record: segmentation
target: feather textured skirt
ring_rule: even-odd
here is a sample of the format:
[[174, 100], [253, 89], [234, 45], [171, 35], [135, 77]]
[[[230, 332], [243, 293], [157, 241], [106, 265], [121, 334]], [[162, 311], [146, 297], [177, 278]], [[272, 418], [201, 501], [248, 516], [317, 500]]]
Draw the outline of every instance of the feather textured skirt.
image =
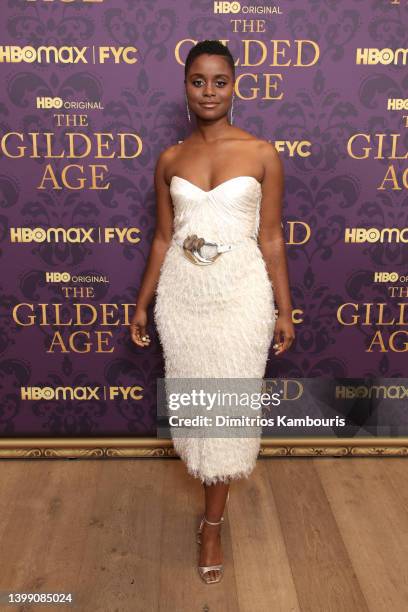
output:
[[[163, 266], [158, 287], [154, 311], [155, 319], [164, 354], [166, 378], [263, 378], [275, 324], [273, 294], [262, 257], [257, 248], [251, 245], [240, 249], [228, 260], [232, 252], [221, 256], [214, 264], [202, 268], [191, 263], [180, 253], [180, 248], [176, 245], [169, 249]], [[260, 447], [260, 430], [256, 436], [254, 429], [249, 438], [190, 437], [180, 438], [173, 436], [173, 446], [186, 465], [190, 474], [207, 484], [249, 476], [255, 466]]]

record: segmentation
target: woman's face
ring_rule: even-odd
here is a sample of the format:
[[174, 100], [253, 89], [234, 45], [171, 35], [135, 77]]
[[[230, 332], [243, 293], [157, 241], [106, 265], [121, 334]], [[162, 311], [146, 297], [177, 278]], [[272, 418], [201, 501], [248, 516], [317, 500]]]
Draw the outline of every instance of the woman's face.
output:
[[228, 62], [224, 57], [219, 55], [202, 54], [195, 58], [189, 68], [186, 79], [186, 93], [190, 110], [203, 119], [214, 120], [227, 114], [231, 105], [231, 100], [234, 89], [234, 84], [232, 71]]

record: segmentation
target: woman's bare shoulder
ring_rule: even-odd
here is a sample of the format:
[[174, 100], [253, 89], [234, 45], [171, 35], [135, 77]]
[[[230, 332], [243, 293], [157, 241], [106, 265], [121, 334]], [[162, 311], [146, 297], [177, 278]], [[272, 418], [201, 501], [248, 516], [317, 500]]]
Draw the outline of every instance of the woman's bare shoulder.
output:
[[166, 148], [162, 150], [158, 157], [157, 161], [157, 165], [166, 165], [166, 164], [171, 162], [176, 156], [178, 152], [178, 150], [179, 144], [177, 143], [172, 145], [171, 145]]
[[272, 143], [267, 140], [259, 139], [257, 143], [257, 156], [264, 168], [264, 178], [267, 176], [272, 177], [275, 182], [283, 180], [284, 173], [283, 162], [278, 152], [273, 143]]
[[279, 154], [273, 143], [268, 140], [263, 139], [259, 138], [253, 138], [253, 145], [256, 149], [259, 156], [263, 161], [268, 160], [279, 164], [280, 158]]
[[237, 132], [237, 138], [244, 144], [247, 151], [253, 156], [263, 162], [267, 161], [278, 164], [280, 159], [278, 152], [273, 143], [263, 138], [260, 138], [244, 130], [239, 129], [239, 135]]
[[275, 147], [270, 141], [263, 138], [260, 138], [243, 129], [237, 128], [236, 137], [247, 147], [252, 147], [252, 154], [258, 155], [262, 157], [272, 157], [276, 159], [279, 157], [277, 151]]
[[166, 148], [162, 150], [157, 159], [156, 166], [156, 175], [160, 175], [166, 179], [168, 175], [168, 170], [174, 163], [180, 151], [180, 143], [175, 144], [171, 145]]

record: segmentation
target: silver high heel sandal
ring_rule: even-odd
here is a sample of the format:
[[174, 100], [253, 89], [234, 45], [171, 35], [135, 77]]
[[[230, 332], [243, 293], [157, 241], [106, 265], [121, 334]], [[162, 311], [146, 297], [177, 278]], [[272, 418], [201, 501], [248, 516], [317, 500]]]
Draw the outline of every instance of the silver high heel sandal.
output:
[[[218, 583], [222, 579], [224, 571], [223, 564], [216, 564], [218, 565], [204, 566], [198, 566], [199, 575], [206, 584], [214, 583]], [[210, 525], [220, 525], [225, 521], [223, 516], [220, 521], [216, 522], [211, 522], [207, 520], [205, 516], [203, 516], [200, 523], [199, 529], [197, 535], [197, 543], [201, 545], [201, 535], [204, 523], [205, 522]], [[216, 571], [217, 575], [215, 579], [211, 579], [206, 575], [212, 571]]]
[[[221, 580], [223, 576], [224, 570], [223, 564], [217, 564], [219, 565], [205, 566], [198, 566], [199, 575], [206, 584], [217, 583]], [[224, 523], [224, 517], [221, 517], [220, 521], [216, 522], [209, 522], [204, 514], [201, 519], [197, 534], [196, 540], [199, 545], [201, 545], [201, 536], [204, 522], [211, 525], [218, 525]], [[205, 576], [211, 571], [217, 571], [219, 576], [212, 580]], [[229, 496], [229, 491], [228, 493], [226, 503], [228, 502]]]

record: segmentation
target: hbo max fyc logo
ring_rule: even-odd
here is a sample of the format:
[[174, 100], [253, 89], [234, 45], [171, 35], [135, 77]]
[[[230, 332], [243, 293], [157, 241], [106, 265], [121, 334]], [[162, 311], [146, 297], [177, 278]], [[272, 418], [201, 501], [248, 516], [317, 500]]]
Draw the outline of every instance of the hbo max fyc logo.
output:
[[241, 6], [239, 2], [235, 1], [231, 2], [225, 1], [215, 1], [214, 4], [214, 13], [231, 13], [235, 14], [240, 12], [241, 8]]

